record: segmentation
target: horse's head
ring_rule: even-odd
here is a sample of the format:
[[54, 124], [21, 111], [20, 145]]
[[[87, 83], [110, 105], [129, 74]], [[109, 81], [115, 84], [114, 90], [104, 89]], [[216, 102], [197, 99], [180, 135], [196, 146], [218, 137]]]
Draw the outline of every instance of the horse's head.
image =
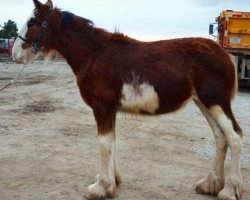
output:
[[45, 46], [49, 43], [51, 39], [50, 38], [52, 37], [49, 37], [51, 33], [50, 28], [49, 18], [53, 8], [52, 0], [48, 0], [46, 4], [42, 4], [37, 0], [33, 0], [34, 4], [35, 4], [35, 8], [30, 16], [27, 21], [22, 28], [17, 38], [13, 47], [12, 53], [13, 59], [16, 63], [21, 63], [25, 64], [30, 61], [34, 59], [34, 58], [45, 50]]

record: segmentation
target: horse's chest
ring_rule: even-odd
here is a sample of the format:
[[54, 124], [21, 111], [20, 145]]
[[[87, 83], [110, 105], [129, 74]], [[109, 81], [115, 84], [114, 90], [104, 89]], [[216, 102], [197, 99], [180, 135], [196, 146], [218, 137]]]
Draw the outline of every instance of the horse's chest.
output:
[[152, 86], [147, 83], [143, 83], [138, 85], [130, 84], [123, 84], [121, 92], [122, 96], [120, 101], [121, 105], [121, 110], [123, 111], [137, 114], [142, 113], [154, 114], [158, 108], [159, 106], [159, 98], [153, 86]]

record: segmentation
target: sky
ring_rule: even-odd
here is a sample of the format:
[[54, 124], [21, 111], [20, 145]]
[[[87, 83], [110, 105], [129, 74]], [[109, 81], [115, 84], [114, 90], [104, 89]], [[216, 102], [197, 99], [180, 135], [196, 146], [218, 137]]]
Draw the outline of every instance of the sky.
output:
[[[250, 0], [52, 0], [56, 7], [69, 11], [77, 15], [90, 19], [94, 22], [96, 27], [100, 27], [112, 32], [116, 29], [128, 36], [147, 41], [165, 39], [185, 37], [203, 37], [212, 38], [208, 33], [208, 27], [209, 23], [215, 22], [215, 17], [219, 15], [222, 10], [250, 11]], [[2, 25], [9, 19], [14, 20], [20, 30], [30, 15], [34, 7], [32, 0], [0, 0], [0, 25]], [[41, 0], [42, 4], [48, 0]]]

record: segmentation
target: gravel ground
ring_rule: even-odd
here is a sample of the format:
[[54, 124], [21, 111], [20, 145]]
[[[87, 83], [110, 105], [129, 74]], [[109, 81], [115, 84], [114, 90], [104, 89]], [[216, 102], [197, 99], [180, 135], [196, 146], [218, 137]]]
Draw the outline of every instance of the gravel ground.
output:
[[[52, 62], [45, 66], [38, 62], [34, 62], [27, 67], [21, 77], [12, 85], [0, 93], [0, 194], [0, 200], [60, 200], [64, 199], [71, 200], [84, 199], [83, 195], [88, 185], [92, 183], [100, 165], [98, 143], [95, 122], [91, 110], [83, 103], [78, 91], [74, 77], [68, 65], [63, 62]], [[213, 197], [194, 194], [194, 184], [205, 176], [211, 165], [215, 150], [213, 137], [205, 119], [196, 106], [191, 102], [183, 109], [178, 112], [157, 117], [139, 117], [122, 114], [118, 114], [116, 130], [117, 136], [117, 156], [122, 175], [123, 181], [117, 192], [117, 199], [127, 200], [132, 199], [163, 199], [198, 200], [217, 199]], [[240, 91], [233, 104], [233, 111], [244, 132], [244, 148], [242, 156], [242, 169], [245, 191], [243, 200], [250, 200], [250, 90]], [[0, 63], [0, 86], [4, 85], [16, 74], [21, 70], [22, 66], [11, 63]], [[228, 171], [230, 164], [230, 157], [227, 157], [226, 170]]]

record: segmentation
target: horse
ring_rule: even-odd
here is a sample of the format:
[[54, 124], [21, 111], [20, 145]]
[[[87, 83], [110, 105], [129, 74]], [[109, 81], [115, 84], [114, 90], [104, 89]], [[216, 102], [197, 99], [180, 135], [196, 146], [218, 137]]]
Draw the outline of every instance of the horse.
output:
[[[237, 70], [230, 57], [224, 50], [213, 41], [205, 38], [185, 38], [146, 42], [136, 40], [118, 32], [112, 33], [100, 28], [95, 27], [94, 23], [90, 20], [56, 8], [50, 0], [43, 4], [37, 0], [33, 0], [35, 7], [31, 15], [21, 30], [19, 35], [14, 44], [12, 55], [15, 62], [26, 64], [40, 54], [44, 54], [46, 60], [53, 51], [58, 51], [72, 68], [82, 98], [86, 104], [92, 108], [97, 126], [99, 144], [101, 159], [101, 171], [96, 177], [96, 182], [89, 186], [85, 195], [85, 199], [102, 199], [115, 197], [117, 185], [121, 184], [121, 176], [116, 161], [115, 125], [117, 112], [131, 113], [137, 115], [143, 115], [154, 116], [173, 112], [179, 110], [188, 100], [193, 100], [204, 115], [212, 129], [216, 145], [216, 154], [211, 168], [205, 178], [196, 183], [195, 190], [199, 193], [211, 195], [218, 195], [218, 200], [226, 200], [241, 199], [243, 192], [243, 182], [240, 167], [240, 156], [242, 149], [242, 131], [233, 114], [231, 107], [231, 103], [237, 92]], [[225, 179], [224, 161], [229, 147], [231, 151], [231, 168], [229, 178]]]

